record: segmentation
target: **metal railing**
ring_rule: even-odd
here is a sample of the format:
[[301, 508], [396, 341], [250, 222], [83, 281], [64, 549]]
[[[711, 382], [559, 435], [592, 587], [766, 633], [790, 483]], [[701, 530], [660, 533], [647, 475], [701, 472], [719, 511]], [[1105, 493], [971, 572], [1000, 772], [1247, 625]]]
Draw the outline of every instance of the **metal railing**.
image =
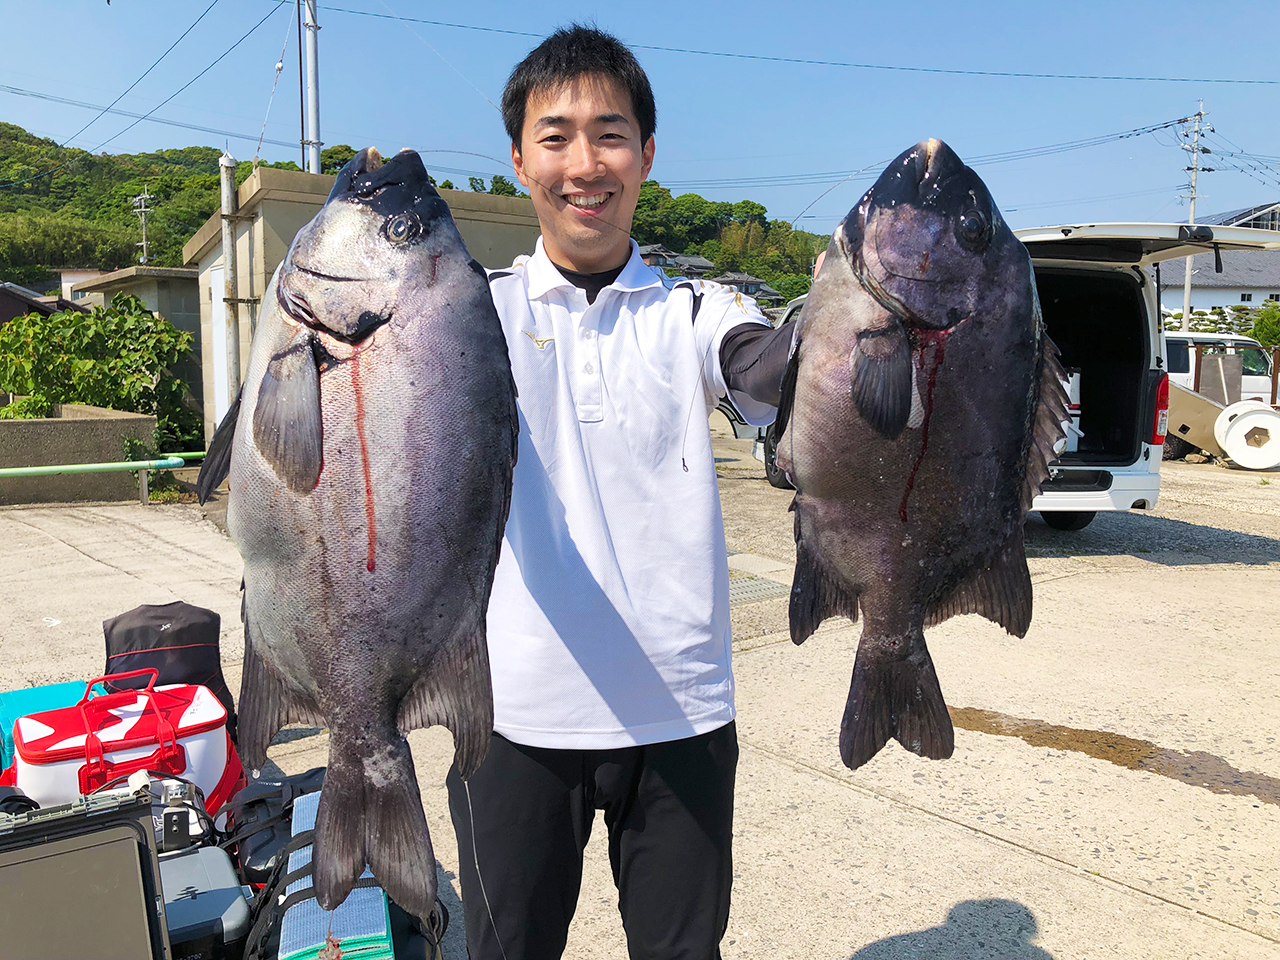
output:
[[187, 465], [187, 461], [201, 459], [205, 456], [205, 451], [166, 454], [160, 459], [97, 463], [91, 463], [0, 468], [0, 479], [11, 477], [31, 477], [64, 474], [89, 474], [129, 470], [138, 472], [140, 502], [144, 505], [149, 504], [149, 471], [180, 468]]

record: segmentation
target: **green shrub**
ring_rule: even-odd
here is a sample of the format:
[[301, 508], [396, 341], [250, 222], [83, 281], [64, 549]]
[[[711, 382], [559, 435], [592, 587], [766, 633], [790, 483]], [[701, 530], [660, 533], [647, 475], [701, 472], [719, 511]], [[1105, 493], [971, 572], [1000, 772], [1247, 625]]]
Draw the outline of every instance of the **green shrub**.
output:
[[201, 420], [194, 410], [183, 404], [188, 392], [186, 384], [171, 372], [176, 364], [191, 352], [192, 335], [177, 330], [166, 320], [151, 313], [137, 297], [118, 293], [107, 307], [95, 307], [87, 314], [68, 309], [45, 316], [33, 313], [13, 319], [0, 330], [0, 391], [43, 398], [50, 403], [80, 403], [157, 416], [156, 444], [164, 449], [188, 449], [202, 440]]

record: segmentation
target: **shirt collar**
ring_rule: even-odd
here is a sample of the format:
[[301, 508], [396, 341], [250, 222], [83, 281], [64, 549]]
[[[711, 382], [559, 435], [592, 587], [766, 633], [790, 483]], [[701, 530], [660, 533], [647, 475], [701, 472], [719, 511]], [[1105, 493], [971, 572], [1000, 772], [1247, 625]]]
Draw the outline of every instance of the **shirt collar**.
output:
[[[527, 261], [528, 294], [531, 299], [539, 299], [551, 290], [562, 287], [572, 288], [573, 284], [565, 278], [547, 256], [541, 236], [537, 240], [534, 255]], [[630, 292], [662, 285], [662, 281], [654, 270], [641, 259], [636, 240], [630, 239], [630, 256], [618, 278], [607, 289], [616, 288]]]

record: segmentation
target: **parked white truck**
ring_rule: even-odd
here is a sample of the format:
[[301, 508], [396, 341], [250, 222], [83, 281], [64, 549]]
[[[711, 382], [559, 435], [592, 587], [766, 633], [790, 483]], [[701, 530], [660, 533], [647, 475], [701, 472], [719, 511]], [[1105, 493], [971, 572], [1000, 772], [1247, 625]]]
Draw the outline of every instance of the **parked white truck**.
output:
[[[1161, 333], [1158, 283], [1160, 263], [1207, 251], [1280, 249], [1280, 233], [1246, 228], [1175, 224], [1086, 224], [1015, 230], [1032, 257], [1040, 301], [1048, 332], [1060, 350], [1062, 363], [1071, 377], [1073, 430], [1033, 507], [1052, 528], [1082, 530], [1099, 511], [1150, 509], [1157, 501], [1168, 408], [1168, 374]], [[772, 427], [759, 432], [759, 446], [768, 478], [776, 486], [790, 486], [774, 461], [777, 440]], [[788, 323], [804, 307], [802, 298], [792, 302], [779, 322]], [[756, 433], [722, 405], [741, 437]]]

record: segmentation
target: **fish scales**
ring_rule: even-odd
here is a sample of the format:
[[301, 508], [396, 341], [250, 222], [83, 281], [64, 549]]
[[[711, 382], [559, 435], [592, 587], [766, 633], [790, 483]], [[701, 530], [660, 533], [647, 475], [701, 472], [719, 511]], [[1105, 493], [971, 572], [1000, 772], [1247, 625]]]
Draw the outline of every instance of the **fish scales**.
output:
[[318, 901], [330, 910], [344, 899], [367, 862], [379, 883], [399, 905], [425, 918], [435, 905], [435, 862], [405, 731], [439, 722], [452, 729], [460, 772], [469, 777], [486, 753], [494, 714], [483, 623], [509, 504], [517, 425], [512, 377], [503, 335], [482, 268], [471, 259], [417, 155], [407, 150], [383, 163], [375, 151], [363, 151], [342, 171], [323, 210], [299, 233], [264, 298], [242, 391], [213, 443], [199, 486], [204, 496], [229, 472], [228, 531], [243, 556], [246, 651], [241, 696], [240, 749], [250, 767], [260, 768], [274, 732], [289, 722], [317, 723], [330, 729], [330, 758], [317, 816], [314, 864]]
[[980, 613], [1022, 637], [1031, 618], [1031, 587], [1022, 538], [1024, 516], [1045, 477], [1067, 413], [1056, 350], [1044, 332], [1029, 256], [1002, 219], [982, 182], [946, 145], [937, 140], [920, 143], [895, 160], [837, 229], [802, 313], [780, 412], [779, 464], [793, 480], [797, 559], [790, 613], [792, 639], [800, 644], [829, 616], [863, 617], [863, 626], [840, 735], [841, 758], [853, 769], [868, 761], [891, 738], [924, 757], [945, 758], [954, 750], [954, 734], [923, 633], [924, 627], [962, 613]]

